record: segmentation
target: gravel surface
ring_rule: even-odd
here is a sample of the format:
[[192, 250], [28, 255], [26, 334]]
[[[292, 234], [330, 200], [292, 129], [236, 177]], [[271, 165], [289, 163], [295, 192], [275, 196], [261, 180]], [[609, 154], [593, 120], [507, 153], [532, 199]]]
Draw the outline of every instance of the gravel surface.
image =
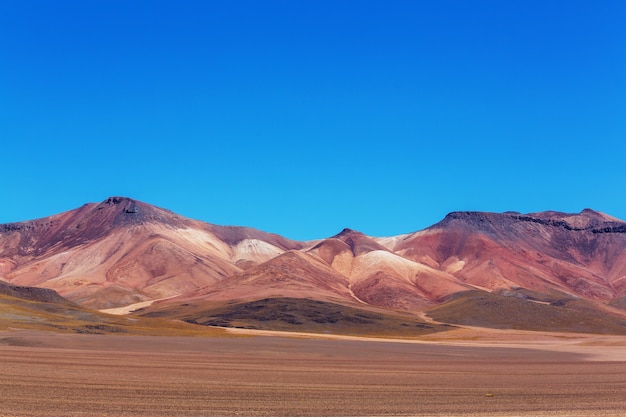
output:
[[88, 335], [0, 334], [0, 417], [141, 416], [297, 416], [625, 416], [626, 406], [626, 361], [590, 361], [570, 347], [568, 353], [530, 348], [461, 346], [342, 340], [311, 340], [274, 337], [216, 338], [93, 336]]

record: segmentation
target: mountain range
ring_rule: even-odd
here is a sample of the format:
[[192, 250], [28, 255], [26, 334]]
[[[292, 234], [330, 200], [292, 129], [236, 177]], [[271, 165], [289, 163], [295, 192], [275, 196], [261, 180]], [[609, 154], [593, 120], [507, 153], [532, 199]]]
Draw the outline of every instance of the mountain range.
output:
[[[626, 222], [590, 209], [573, 214], [550, 211], [526, 214], [517, 213], [453, 212], [431, 227], [399, 236], [372, 237], [348, 228], [324, 240], [298, 241], [247, 227], [221, 226], [182, 217], [170, 211], [125, 197], [111, 197], [100, 203], [90, 203], [76, 209], [37, 220], [0, 225], [0, 295], [30, 303], [59, 303], [58, 297], [92, 314], [128, 313], [135, 317], [158, 317], [202, 325], [353, 333], [365, 328], [370, 333], [394, 333], [442, 331], [452, 326], [476, 326], [536, 330], [626, 333]], [[23, 294], [44, 293], [34, 301]]]

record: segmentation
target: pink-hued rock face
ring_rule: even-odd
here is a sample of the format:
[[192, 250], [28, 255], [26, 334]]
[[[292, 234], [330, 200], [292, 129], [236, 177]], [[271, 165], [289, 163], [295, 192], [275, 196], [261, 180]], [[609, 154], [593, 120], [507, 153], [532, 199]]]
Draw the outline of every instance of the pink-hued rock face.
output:
[[528, 214], [508, 213], [454, 212], [432, 227], [411, 234], [378, 239], [347, 228], [331, 238], [313, 243], [293, 241], [280, 236], [249, 228], [214, 225], [182, 217], [166, 210], [124, 197], [112, 197], [100, 203], [90, 203], [71, 211], [32, 221], [0, 225], [0, 279], [18, 285], [48, 288], [81, 305], [101, 309], [119, 307], [156, 300], [162, 302], [251, 300], [269, 297], [306, 298], [386, 309], [420, 312], [440, 304], [454, 294], [476, 289], [491, 292], [521, 288], [541, 292], [557, 292], [601, 303], [617, 302], [626, 297], [626, 223], [601, 213], [586, 209], [577, 214], [547, 212]]
[[169, 211], [123, 197], [112, 197], [99, 204], [87, 204], [77, 209], [42, 219], [0, 226], [0, 278], [18, 285], [38, 286], [53, 289], [69, 299], [91, 308], [108, 308], [180, 295], [214, 283], [241, 271], [237, 264], [247, 260], [255, 264], [267, 260], [287, 250], [300, 248], [304, 245], [275, 235], [246, 228], [216, 226], [181, 217]]
[[551, 212], [523, 215], [516, 213], [452, 213], [439, 223], [421, 232], [414, 233], [396, 245], [394, 250], [405, 257], [420, 262], [429, 263], [438, 269], [447, 270], [458, 279], [468, 284], [489, 289], [520, 287], [541, 291], [552, 289], [587, 298], [607, 301], [624, 295], [626, 288], [626, 223], [588, 209], [578, 214], [570, 214]]

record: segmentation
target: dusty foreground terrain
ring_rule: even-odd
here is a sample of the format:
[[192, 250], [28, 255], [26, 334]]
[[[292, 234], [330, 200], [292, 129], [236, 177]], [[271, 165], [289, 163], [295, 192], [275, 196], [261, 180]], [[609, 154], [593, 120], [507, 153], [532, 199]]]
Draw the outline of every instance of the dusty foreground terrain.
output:
[[14, 331], [0, 333], [0, 416], [178, 416], [571, 416], [625, 416], [626, 411], [626, 340], [622, 337], [548, 337], [528, 342], [520, 334], [505, 341], [497, 334], [463, 343], [453, 340], [412, 343], [344, 339], [336, 340], [266, 336], [210, 338], [78, 335]]

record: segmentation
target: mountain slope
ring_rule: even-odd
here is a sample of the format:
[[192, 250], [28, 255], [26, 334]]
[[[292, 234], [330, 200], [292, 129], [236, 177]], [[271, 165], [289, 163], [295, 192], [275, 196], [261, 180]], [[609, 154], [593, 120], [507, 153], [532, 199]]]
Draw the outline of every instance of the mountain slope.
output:
[[9, 329], [32, 330], [41, 330], [59, 332], [98, 334], [189, 335], [213, 335], [223, 333], [217, 329], [207, 330], [195, 326], [166, 320], [132, 317], [122, 317], [105, 314], [82, 307], [62, 297], [52, 290], [31, 287], [15, 286], [5, 282], [0, 282], [0, 331]]
[[402, 310], [420, 310], [433, 305], [441, 298], [459, 291], [464, 291], [471, 288], [457, 282], [454, 278], [442, 272], [394, 254], [372, 238], [353, 230], [345, 229], [340, 233], [319, 243], [308, 251], [348, 278], [350, 289], [356, 298], [365, 303], [376, 306]]
[[[102, 202], [87, 204], [75, 210], [32, 221], [0, 225], [0, 279], [14, 286], [47, 288], [84, 307], [98, 309], [149, 304], [154, 301], [154, 310], [177, 318], [183, 310], [189, 313], [185, 320], [198, 323], [218, 310], [234, 324], [238, 319], [257, 320], [257, 315], [250, 315], [248, 309], [260, 307], [272, 315], [282, 308], [303, 308], [303, 321], [320, 319], [313, 310], [318, 307], [332, 315], [337, 308], [352, 317], [353, 309], [365, 312], [376, 310], [422, 317], [427, 310], [435, 320], [463, 324], [465, 308], [468, 320], [483, 326], [523, 326], [522, 316], [532, 317], [528, 329], [538, 328], [541, 315], [570, 318], [550, 321], [558, 328], [576, 329], [568, 320], [580, 320], [617, 332], [626, 318], [626, 222], [589, 209], [575, 214], [548, 212], [525, 214], [513, 213], [452, 212], [438, 223], [422, 231], [379, 239], [349, 229], [317, 242], [298, 242], [250, 228], [214, 225], [182, 217], [175, 213], [124, 197], [112, 197]], [[553, 294], [562, 294], [568, 301], [559, 304], [550, 301]], [[186, 306], [199, 305], [196, 318]], [[522, 298], [532, 293], [533, 300]], [[15, 296], [4, 294], [6, 300]]]
[[600, 213], [588, 209], [578, 214], [550, 212], [522, 215], [518, 213], [486, 213], [466, 212], [452, 213], [439, 223], [423, 231], [412, 234], [397, 243], [392, 250], [407, 258], [449, 273], [462, 282], [488, 290], [522, 287], [538, 291], [557, 290], [582, 297], [603, 301], [607, 301], [623, 296], [626, 290], [626, 223]]
[[452, 326], [426, 322], [409, 315], [403, 315], [383, 310], [379, 310], [341, 303], [305, 298], [274, 297], [255, 300], [221, 303], [199, 300], [181, 304], [158, 304], [136, 311], [133, 316], [157, 318], [168, 318], [205, 326], [235, 327], [239, 328], [331, 334], [341, 334], [367, 336], [392, 336], [412, 337], [449, 330]]
[[62, 295], [83, 305], [95, 308], [109, 308], [149, 300], [176, 296], [216, 282], [241, 270], [239, 263], [257, 264], [289, 249], [301, 248], [303, 244], [274, 235], [245, 228], [215, 226], [182, 217], [163, 209], [122, 197], [112, 197], [99, 204], [87, 204], [78, 209], [35, 221], [4, 225], [0, 229], [0, 266], [4, 279], [19, 285], [39, 286], [56, 290]]
[[194, 291], [172, 300], [177, 302], [200, 299], [215, 301], [242, 300], [252, 300], [270, 297], [310, 298], [329, 301], [337, 301], [347, 303], [356, 303], [360, 302], [350, 293], [348, 279], [309, 254], [293, 250], [280, 255], [266, 262], [234, 275], [215, 284]]
[[505, 329], [513, 329], [539, 331], [559, 331], [585, 333], [626, 334], [626, 312], [612, 311], [608, 308], [592, 302], [572, 297], [562, 293], [539, 293], [518, 289], [519, 290], [490, 292], [475, 290], [456, 294], [444, 303], [428, 311], [428, 316], [438, 321], [452, 324]]

